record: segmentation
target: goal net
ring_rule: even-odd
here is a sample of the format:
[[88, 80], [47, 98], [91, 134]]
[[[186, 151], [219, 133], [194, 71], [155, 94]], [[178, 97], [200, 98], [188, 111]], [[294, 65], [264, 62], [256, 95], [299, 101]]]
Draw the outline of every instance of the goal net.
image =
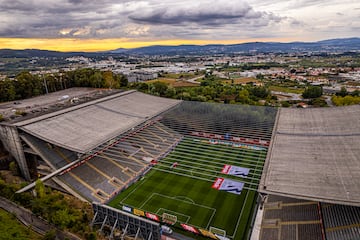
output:
[[162, 221], [171, 225], [174, 225], [177, 221], [177, 217], [178, 216], [167, 213], [163, 213], [162, 216]]

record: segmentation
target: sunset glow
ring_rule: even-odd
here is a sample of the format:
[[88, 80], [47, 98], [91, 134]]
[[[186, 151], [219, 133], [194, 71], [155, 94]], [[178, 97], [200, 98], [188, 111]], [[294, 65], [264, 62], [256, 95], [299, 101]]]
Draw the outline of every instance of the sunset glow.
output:
[[275, 1], [265, 0], [229, 0], [225, 1], [215, 0], [183, 0], [179, 1], [165, 0], [117, 1], [113, 0], [101, 1], [71, 0], [39, 0], [35, 1], [21, 0], [0, 0], [1, 19], [0, 24], [0, 48], [21, 49], [41, 49], [63, 51], [98, 51], [111, 50], [119, 48], [133, 48], [152, 45], [209, 44], [229, 44], [249, 42], [281, 42], [302, 41], [309, 42], [335, 38], [358, 37], [360, 32], [360, 21], [355, 21], [359, 18], [360, 10], [360, 3], [356, 0], [318, 0], [314, 1], [304, 0]]
[[120, 48], [134, 48], [155, 45], [170, 45], [193, 44], [197, 45], [214, 44], [233, 44], [258, 41], [277, 41], [286, 42], [291, 40], [289, 39], [256, 39], [234, 40], [189, 40], [185, 39], [165, 40], [141, 41], [126, 39], [52, 39], [43, 39], [21, 38], [0, 38], [0, 47], [6, 49], [33, 49], [50, 50], [67, 52], [74, 51], [83, 51], [88, 52], [101, 51], [114, 50]]

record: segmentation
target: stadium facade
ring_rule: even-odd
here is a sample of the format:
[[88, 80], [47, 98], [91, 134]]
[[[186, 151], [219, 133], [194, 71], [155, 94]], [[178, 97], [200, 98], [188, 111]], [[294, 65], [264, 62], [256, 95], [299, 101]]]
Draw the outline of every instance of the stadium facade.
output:
[[[210, 144], [234, 145], [241, 148], [266, 149], [267, 153], [266, 159], [259, 170], [258, 162], [249, 162], [249, 171], [259, 171], [246, 179], [242, 175], [244, 183], [240, 187], [265, 194], [324, 202], [360, 206], [360, 118], [360, 106], [319, 109], [284, 109], [238, 105], [226, 105], [190, 102], [168, 99], [148, 95], [135, 91], [125, 91], [42, 115], [0, 124], [0, 139], [5, 148], [16, 160], [25, 179], [31, 181], [41, 176], [44, 181], [51, 179], [61, 188], [85, 201], [99, 202], [97, 209], [101, 209], [102, 219], [95, 219], [103, 225], [110, 220], [104, 213], [107, 208], [102, 205], [145, 175], [159, 161], [165, 157], [183, 140], [184, 136], [190, 136], [200, 139], [209, 139]], [[130, 232], [134, 235], [141, 233], [144, 239], [157, 239], [158, 225], [136, 223], [139, 225], [129, 225]], [[213, 181], [216, 174], [211, 172], [196, 176], [182, 168], [183, 173], [190, 174], [194, 178]], [[120, 219], [111, 219], [111, 227], [118, 226]], [[31, 184], [20, 191], [30, 190], [35, 184]], [[150, 234], [152, 226], [156, 226], [156, 234]], [[124, 219], [120, 228], [127, 228]], [[176, 167], [177, 162], [172, 162], [170, 168]], [[128, 213], [121, 213], [122, 218], [126, 217]], [[244, 172], [244, 168], [232, 168]], [[168, 169], [157, 168], [168, 173]]]

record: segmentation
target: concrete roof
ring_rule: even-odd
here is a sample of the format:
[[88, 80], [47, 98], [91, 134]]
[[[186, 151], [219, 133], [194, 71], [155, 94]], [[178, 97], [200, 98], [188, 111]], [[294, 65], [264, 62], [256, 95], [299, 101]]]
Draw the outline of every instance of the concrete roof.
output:
[[[37, 96], [32, 98], [13, 101], [10, 102], [0, 103], [0, 114], [3, 115], [5, 121], [11, 124], [12, 123], [23, 121], [26, 119], [35, 118], [33, 117], [43, 115], [45, 114], [67, 108], [70, 106], [96, 99], [113, 94], [120, 92], [121, 90], [110, 89], [106, 89], [84, 88], [75, 87], [71, 88], [54, 92], [48, 94]], [[16, 115], [16, 111], [23, 112], [27, 114], [24, 116], [17, 114]], [[70, 102], [73, 100], [73, 103]]]
[[260, 192], [282, 195], [297, 198], [301, 198], [319, 201], [360, 206], [360, 105], [353, 106], [316, 109], [280, 109], [271, 144], [268, 154], [259, 188]]
[[80, 105], [17, 123], [15, 125], [32, 135], [54, 144], [77, 152], [84, 153], [89, 151], [97, 146], [143, 122], [150, 118], [155, 116], [179, 103], [181, 101], [153, 96], [134, 91], [129, 91], [110, 96]]

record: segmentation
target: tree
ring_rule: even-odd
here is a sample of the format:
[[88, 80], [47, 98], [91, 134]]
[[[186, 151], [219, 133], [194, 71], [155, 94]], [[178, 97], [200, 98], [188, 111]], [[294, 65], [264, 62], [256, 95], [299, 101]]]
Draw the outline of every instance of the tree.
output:
[[97, 88], [101, 88], [104, 87], [103, 80], [103, 75], [99, 72], [95, 72], [95, 73], [91, 75], [89, 81], [90, 79], [90, 83], [91, 87]]
[[309, 101], [309, 104], [314, 106], [317, 107], [324, 107], [328, 106], [325, 100], [324, 100], [320, 98], [314, 98], [316, 99], [311, 99], [313, 100]]
[[40, 179], [37, 179], [35, 185], [35, 190], [37, 194], [38, 198], [42, 199], [43, 198], [46, 196], [45, 187], [43, 183]]
[[0, 98], [0, 102], [3, 102], [10, 101], [14, 100], [16, 96], [16, 92], [14, 84], [14, 81], [7, 79], [3, 80], [5, 81], [0, 81], [0, 93], [1, 91]]
[[281, 106], [284, 107], [289, 107], [292, 105], [288, 102], [286, 101], [282, 101], [284, 102], [281, 102]]
[[116, 80], [113, 73], [110, 71], [106, 71], [102, 73], [104, 81], [104, 87], [112, 89], [115, 89], [120, 88], [120, 83], [117, 81]]
[[13, 175], [17, 176], [19, 175], [18, 166], [15, 161], [13, 161], [9, 163], [9, 169]]
[[347, 89], [343, 86], [342, 86], [340, 91], [337, 93], [335, 94], [342, 97], [346, 97], [344, 96], [348, 95]]
[[67, 227], [68, 228], [72, 227], [70, 226], [75, 223], [77, 219], [73, 215], [69, 214], [69, 210], [67, 209], [60, 209], [53, 213], [51, 217], [52, 217], [51, 222], [55, 224], [57, 226], [63, 229], [63, 228]]
[[302, 95], [305, 98], [317, 98], [322, 96], [323, 92], [323, 91], [322, 87], [318, 86], [310, 86], [308, 87], [304, 90], [304, 91]]
[[250, 102], [249, 95], [249, 94], [248, 90], [244, 89], [242, 89], [239, 93], [236, 99], [239, 102], [244, 104], [248, 104]]
[[360, 91], [358, 90], [356, 90], [352, 92], [351, 95], [357, 97], [359, 97], [360, 95]]
[[332, 102], [337, 106], [351, 105], [355, 104], [359, 104], [360, 102], [360, 97], [356, 96], [355, 96], [348, 95], [344, 97], [338, 96], [333, 96], [332, 98]]
[[172, 98], [176, 95], [176, 91], [174, 87], [168, 87], [165, 93], [165, 96], [168, 98]]
[[53, 229], [45, 233], [44, 237], [41, 239], [46, 240], [55, 240], [56, 238], [56, 233], [55, 229]]
[[15, 88], [16, 90], [16, 98], [19, 99], [29, 98], [35, 96], [39, 95], [43, 93], [44, 93], [44, 89], [42, 81], [28, 72], [22, 72], [16, 76]]
[[128, 85], [128, 79], [125, 75], [121, 74], [120, 74], [118, 75], [117, 75], [119, 79], [120, 87], [127, 87]]
[[157, 81], [152, 84], [152, 89], [151, 87], [152, 93], [154, 93], [155, 95], [164, 96], [165, 96], [165, 94], [168, 88], [168, 85], [165, 83], [158, 81]]
[[96, 240], [97, 239], [96, 234], [97, 233], [91, 232], [89, 233], [85, 233], [85, 239], [88, 240]]
[[149, 89], [149, 84], [148, 84], [144, 82], [139, 82], [141, 83], [136, 83], [135, 85], [137, 90], [144, 92], [147, 92]]
[[270, 95], [270, 91], [265, 87], [255, 87], [251, 89], [251, 94], [256, 97], [258, 98], [262, 98], [263, 99]]

